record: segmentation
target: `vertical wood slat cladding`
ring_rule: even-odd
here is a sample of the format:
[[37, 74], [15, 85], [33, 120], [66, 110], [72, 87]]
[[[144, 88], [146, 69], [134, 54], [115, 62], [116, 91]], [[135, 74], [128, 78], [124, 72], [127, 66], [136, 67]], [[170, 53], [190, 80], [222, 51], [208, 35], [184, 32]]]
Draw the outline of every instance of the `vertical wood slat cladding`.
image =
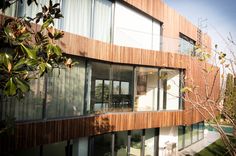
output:
[[106, 114], [102, 115], [98, 115], [87, 117], [82, 117], [71, 119], [58, 120], [50, 121], [44, 121], [35, 123], [28, 123], [16, 124], [15, 135], [3, 138], [1, 138], [0, 143], [0, 151], [12, 150], [20, 148], [27, 148], [40, 145], [45, 144], [67, 140], [69, 139], [95, 135], [108, 132], [115, 131], [119, 131], [149, 128], [160, 127], [164, 127], [180, 125], [183, 123], [183, 111], [177, 111], [175, 112], [146, 112], [124, 113]]

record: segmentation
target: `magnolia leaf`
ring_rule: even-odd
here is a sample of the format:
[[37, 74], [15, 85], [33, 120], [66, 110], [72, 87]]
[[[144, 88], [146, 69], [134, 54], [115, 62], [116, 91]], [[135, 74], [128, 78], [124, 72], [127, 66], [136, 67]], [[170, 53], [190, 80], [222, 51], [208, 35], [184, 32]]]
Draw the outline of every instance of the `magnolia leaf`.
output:
[[28, 57], [32, 59], [36, 59], [36, 51], [32, 49], [30, 49], [26, 47], [22, 44], [21, 43], [21, 48], [23, 52], [27, 54]]
[[45, 73], [46, 68], [46, 64], [44, 63], [40, 63], [39, 65], [39, 69], [40, 75], [43, 75], [44, 71]]
[[16, 77], [15, 79], [17, 88], [18, 88], [22, 91], [21, 92], [25, 93], [25, 92], [29, 91], [30, 88], [28, 83], [24, 80], [20, 79]]
[[9, 96], [12, 96], [16, 94], [16, 84], [15, 86], [12, 76], [6, 84], [6, 86], [4, 92], [4, 93]]

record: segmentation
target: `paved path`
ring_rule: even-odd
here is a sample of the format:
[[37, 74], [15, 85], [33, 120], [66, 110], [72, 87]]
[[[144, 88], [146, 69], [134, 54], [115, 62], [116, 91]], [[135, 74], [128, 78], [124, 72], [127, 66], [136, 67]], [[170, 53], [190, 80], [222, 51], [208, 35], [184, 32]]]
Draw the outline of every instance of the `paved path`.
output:
[[189, 155], [192, 156], [196, 153], [200, 152], [200, 151], [206, 147], [220, 138], [220, 137], [219, 133], [210, 131], [208, 133], [207, 131], [204, 135], [204, 139], [198, 142], [197, 142], [181, 151], [179, 151], [178, 155], [181, 156]]

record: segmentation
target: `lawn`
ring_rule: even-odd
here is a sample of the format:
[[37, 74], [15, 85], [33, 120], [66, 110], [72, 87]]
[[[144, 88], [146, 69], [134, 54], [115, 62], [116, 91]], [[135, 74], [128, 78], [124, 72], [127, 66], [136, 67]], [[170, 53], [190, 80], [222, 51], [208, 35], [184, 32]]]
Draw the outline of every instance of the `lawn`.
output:
[[[205, 148], [194, 156], [228, 156], [229, 154], [228, 155], [227, 150], [223, 143], [221, 139], [218, 139], [218, 140]], [[236, 143], [236, 141], [234, 138], [234, 143]], [[231, 139], [233, 139], [232, 137]]]

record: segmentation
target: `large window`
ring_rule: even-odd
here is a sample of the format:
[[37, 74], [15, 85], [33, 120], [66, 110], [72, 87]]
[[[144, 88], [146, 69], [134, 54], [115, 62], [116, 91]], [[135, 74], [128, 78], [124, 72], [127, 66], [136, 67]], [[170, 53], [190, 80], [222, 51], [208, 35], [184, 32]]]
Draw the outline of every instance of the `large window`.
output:
[[125, 46], [148, 49], [159, 50], [160, 48], [160, 34], [161, 30], [160, 23], [157, 21], [152, 20], [152, 18], [148, 17], [145, 15], [117, 1], [116, 0], [115, 6], [114, 37], [114, 44]]
[[134, 107], [135, 111], [152, 111], [157, 110], [157, 106], [158, 88], [158, 69], [154, 68], [137, 67], [136, 69], [135, 84], [135, 103]]
[[143, 131], [141, 130], [134, 130], [136, 131], [131, 131], [131, 135], [130, 148], [130, 152], [129, 154], [133, 156], [140, 156], [142, 151], [143, 142], [142, 138], [143, 134]]
[[123, 156], [127, 155], [128, 143], [128, 132], [126, 131], [122, 131], [124, 132], [119, 132], [115, 133], [115, 147], [114, 145], [115, 156]]
[[79, 65], [75, 66], [71, 68], [54, 69], [52, 73], [50, 73], [48, 77], [47, 90], [47, 118], [54, 118], [58, 117], [75, 116], [81, 115], [83, 114], [84, 104], [84, 93], [85, 71], [85, 65], [83, 61], [79, 61]]
[[106, 42], [110, 42], [111, 40], [111, 36], [112, 18], [112, 2], [108, 0], [95, 0], [94, 15], [93, 32], [93, 38], [99, 40]]
[[61, 26], [63, 30], [73, 33], [88, 37], [90, 37], [91, 21], [91, 17], [92, 17], [91, 13], [92, 5], [92, 0], [63, 0], [62, 7], [62, 12], [64, 17], [62, 21], [62, 26]]
[[91, 99], [90, 108], [92, 112], [107, 111], [131, 111], [132, 109], [133, 90], [133, 66], [115, 65], [106, 64], [104, 63], [93, 62], [92, 61], [90, 70], [92, 70], [92, 72], [91, 79], [88, 81], [91, 81], [91, 90]]
[[179, 150], [183, 148], [184, 148], [184, 133], [185, 127], [183, 126], [179, 126], [178, 129], [178, 148]]
[[112, 134], [110, 133], [106, 134], [100, 135], [94, 137], [94, 155], [105, 156], [110, 156], [112, 152]]
[[179, 126], [178, 129], [178, 149], [180, 150], [200, 140], [204, 137], [204, 132], [203, 134], [204, 128], [204, 122], [201, 122], [187, 126]]
[[193, 143], [197, 141], [198, 141], [198, 124], [193, 124], [192, 127], [192, 141]]
[[157, 155], [158, 144], [155, 142], [157, 142], [156, 137], [158, 134], [156, 134], [157, 129], [146, 129], [144, 130], [124, 131], [110, 133], [98, 135], [91, 139], [90, 142], [91, 156], [95, 156], [99, 155], [104, 156], [108, 156], [112, 155], [119, 156], [127, 156], [125, 155], [140, 156], [142, 155], [147, 156], [152, 156]]
[[152, 147], [155, 147], [155, 129], [146, 129], [145, 132], [145, 146], [144, 144], [145, 150], [145, 154], [143, 155], [148, 156], [155, 156], [155, 148]]
[[159, 90], [160, 88], [159, 95], [159, 109], [162, 110], [178, 110], [180, 107], [180, 100], [181, 96], [180, 89], [180, 72], [179, 70], [161, 69], [159, 75], [159, 80], [160, 78], [159, 85]]

